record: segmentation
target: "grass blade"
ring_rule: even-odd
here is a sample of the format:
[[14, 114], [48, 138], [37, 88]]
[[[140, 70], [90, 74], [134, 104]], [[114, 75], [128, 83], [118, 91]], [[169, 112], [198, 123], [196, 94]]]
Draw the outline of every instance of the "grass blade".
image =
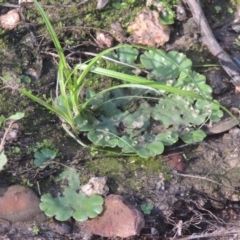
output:
[[38, 2], [37, 0], [33, 0], [44, 21], [46, 25], [48, 31], [54, 44], [58, 54], [61, 62], [62, 62], [64, 68], [64, 72], [66, 76], [65, 76], [67, 79], [70, 74], [68, 70], [66, 59], [63, 52], [61, 45], [55, 32], [46, 14], [41, 6]]
[[88, 67], [90, 66], [82, 64], [77, 66], [79, 67], [78, 68], [82, 70], [89, 69], [90, 71], [100, 75], [102, 75], [117, 79], [121, 79], [121, 80], [136, 84], [139, 84], [153, 88], [170, 92], [172, 93], [190, 97], [198, 99], [205, 99], [204, 97], [191, 91], [182, 90], [174, 87], [168, 86], [164, 84], [160, 84], [156, 82], [151, 80], [147, 80], [144, 78], [130, 75], [102, 68], [93, 66], [90, 70]]

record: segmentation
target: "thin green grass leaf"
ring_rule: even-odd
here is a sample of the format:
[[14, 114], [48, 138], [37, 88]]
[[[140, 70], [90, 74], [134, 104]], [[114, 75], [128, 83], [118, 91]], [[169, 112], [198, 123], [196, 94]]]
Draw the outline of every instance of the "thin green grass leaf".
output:
[[34, 95], [25, 89], [20, 89], [20, 92], [28, 97], [34, 101], [38, 103], [43, 106], [49, 110], [53, 112], [62, 118], [68, 123], [71, 125], [74, 123], [72, 123], [72, 119], [68, 114], [67, 116], [66, 112], [59, 110], [61, 109], [56, 108], [39, 98]]
[[99, 92], [91, 98], [90, 98], [83, 104], [82, 104], [81, 108], [82, 110], [86, 108], [87, 106], [92, 100], [105, 93], [116, 89], [125, 88], [140, 88], [149, 90], [156, 91], [156, 93], [158, 93], [154, 88], [147, 86], [136, 84], [122, 84], [118, 85], [111, 87], [105, 89], [100, 92]]
[[[117, 50], [115, 49], [126, 47], [130, 45], [125, 44], [121, 44], [119, 45], [108, 49], [103, 51], [93, 58], [87, 66], [84, 66], [84, 64], [77, 65], [76, 67], [80, 67], [83, 71], [84, 70], [78, 80], [78, 84], [80, 84], [81, 85], [84, 79], [89, 72], [90, 70], [93, 71], [95, 70], [96, 72], [96, 69], [91, 69], [97, 61], [103, 56], [112, 51]], [[174, 65], [176, 66], [189, 77], [198, 89], [202, 96], [200, 98], [209, 101], [211, 101], [211, 99], [208, 99], [195, 81], [195, 80], [187, 70], [175, 62], [170, 58], [166, 56], [163, 52], [162, 57], [166, 59]], [[147, 50], [152, 50], [152, 48], [144, 46], [138, 45], [132, 45], [130, 46], [134, 47]], [[183, 94], [180, 90], [179, 92], [176, 91], [172, 93], [180, 94], [182, 95]], [[199, 99], [199, 98], [200, 95], [196, 96], [193, 96], [193, 98], [195, 98]], [[118, 74], [122, 74], [124, 73], [115, 72], [118, 76]], [[104, 69], [104, 70], [111, 71], [111, 70]], [[169, 91], [167, 88], [166, 91]], [[117, 78], [115, 77], [111, 76], [114, 78]], [[124, 79], [118, 78], [122, 80]], [[154, 86], [151, 87], [155, 87], [155, 84]], [[159, 89], [158, 86], [157, 89]], [[107, 76], [109, 75], [104, 75]], [[164, 90], [166, 89], [161, 89]]]
[[[145, 78], [134, 76], [118, 72], [115, 71], [102, 68], [93, 66], [90, 70], [90, 71], [100, 75], [102, 75], [121, 80], [136, 84], [140, 84], [148, 87], [157, 89], [162, 90], [173, 93], [198, 99], [205, 99], [204, 97], [191, 91], [182, 90], [177, 88], [158, 83], [154, 81], [150, 80], [146, 80]], [[89, 69], [87, 65], [78, 65], [78, 68], [82, 70]]]
[[37, 0], [33, 0], [44, 21], [49, 32], [52, 40], [54, 44], [58, 54], [61, 62], [62, 62], [64, 69], [64, 74], [67, 79], [70, 74], [68, 70], [66, 59], [63, 52], [61, 45], [55, 32], [49, 20], [49, 19], [41, 6], [38, 2]]

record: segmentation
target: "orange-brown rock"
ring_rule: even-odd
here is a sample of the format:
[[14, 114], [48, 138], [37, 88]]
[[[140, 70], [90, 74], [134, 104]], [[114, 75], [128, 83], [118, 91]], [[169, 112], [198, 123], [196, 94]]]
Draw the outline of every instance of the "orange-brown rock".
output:
[[85, 228], [90, 232], [96, 235], [99, 235], [105, 237], [116, 237], [116, 236], [124, 238], [129, 237], [135, 235], [139, 235], [141, 230], [144, 226], [144, 218], [142, 213], [122, 197], [118, 195], [109, 195], [105, 200], [103, 213], [99, 216], [93, 219], [86, 221]]
[[39, 206], [40, 201], [36, 194], [30, 189], [26, 187], [19, 185], [15, 185], [8, 187], [4, 188], [0, 188], [0, 218], [3, 219], [13, 222], [29, 221], [32, 220], [37, 215], [41, 213]]
[[166, 156], [164, 156], [164, 158], [167, 162], [170, 167], [178, 171], [179, 172], [184, 172], [186, 168], [186, 163], [184, 157], [182, 153], [172, 153]]

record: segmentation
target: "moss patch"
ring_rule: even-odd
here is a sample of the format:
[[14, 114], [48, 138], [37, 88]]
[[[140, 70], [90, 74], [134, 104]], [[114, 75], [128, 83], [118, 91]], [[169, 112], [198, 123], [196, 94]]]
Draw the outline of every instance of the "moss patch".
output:
[[[146, 185], [146, 180], [149, 176], [150, 178], [154, 177], [158, 178], [159, 173], [163, 173], [167, 179], [168, 177], [168, 168], [161, 159], [160, 157], [156, 158], [146, 159], [142, 159], [138, 157], [103, 157], [98, 159], [87, 162], [85, 166], [85, 170], [95, 176], [108, 176], [110, 184], [110, 189], [114, 192], [116, 191], [120, 193], [138, 191]], [[82, 176], [84, 182], [86, 177]]]

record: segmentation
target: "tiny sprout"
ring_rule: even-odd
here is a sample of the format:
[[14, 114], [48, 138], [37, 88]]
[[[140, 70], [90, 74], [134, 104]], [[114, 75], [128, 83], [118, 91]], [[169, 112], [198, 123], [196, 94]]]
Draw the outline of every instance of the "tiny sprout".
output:
[[216, 6], [214, 7], [216, 12], [216, 13], [220, 13], [222, 9], [220, 6]]
[[145, 204], [141, 204], [140, 207], [144, 214], [145, 214], [149, 215], [152, 211], [154, 207], [155, 206], [151, 203], [143, 203]]

